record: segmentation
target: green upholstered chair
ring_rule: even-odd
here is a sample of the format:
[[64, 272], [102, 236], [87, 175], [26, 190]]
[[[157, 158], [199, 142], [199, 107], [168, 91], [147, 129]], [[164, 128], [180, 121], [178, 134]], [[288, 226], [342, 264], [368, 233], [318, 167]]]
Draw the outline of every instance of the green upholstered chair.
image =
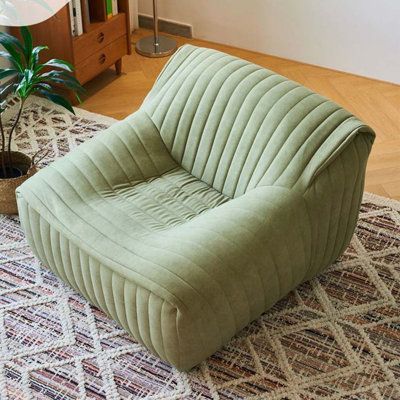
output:
[[283, 77], [251, 63], [211, 49], [183, 46], [169, 61], [139, 110], [36, 174], [18, 189], [18, 202], [21, 221], [30, 245], [39, 259], [62, 279], [114, 319], [152, 352], [182, 370], [190, 369], [227, 343], [234, 335], [299, 284], [312, 278], [340, 256], [350, 241], [356, 222], [362, 196], [366, 163], [374, 138], [373, 131], [338, 105]]

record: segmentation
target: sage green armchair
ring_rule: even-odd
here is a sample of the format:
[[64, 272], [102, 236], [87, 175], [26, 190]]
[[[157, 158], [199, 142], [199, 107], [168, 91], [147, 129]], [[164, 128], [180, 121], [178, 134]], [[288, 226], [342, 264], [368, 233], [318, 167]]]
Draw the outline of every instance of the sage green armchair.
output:
[[312, 278], [340, 256], [350, 241], [356, 222], [363, 190], [366, 163], [374, 138], [373, 131], [336, 104], [281, 76], [245, 61], [211, 49], [183, 46], [169, 61], [139, 110], [36, 174], [18, 189], [18, 203], [21, 221], [30, 245], [40, 260], [62, 279], [114, 319], [152, 352], [182, 370], [188, 370], [222, 347], [239, 331], [299, 284]]

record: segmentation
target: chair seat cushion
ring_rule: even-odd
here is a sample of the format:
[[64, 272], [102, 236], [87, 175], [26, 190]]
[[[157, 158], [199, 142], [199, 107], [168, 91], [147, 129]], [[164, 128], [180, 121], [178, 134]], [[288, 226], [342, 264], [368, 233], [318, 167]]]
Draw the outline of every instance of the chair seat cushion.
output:
[[183, 223], [210, 209], [219, 206], [230, 199], [191, 175], [182, 168], [178, 167], [161, 175], [136, 184], [132, 186], [128, 184], [106, 193], [102, 193], [102, 198], [93, 201], [103, 201], [113, 208], [121, 211], [121, 216], [129, 225], [129, 233], [135, 236], [142, 236], [157, 231], [166, 229]]

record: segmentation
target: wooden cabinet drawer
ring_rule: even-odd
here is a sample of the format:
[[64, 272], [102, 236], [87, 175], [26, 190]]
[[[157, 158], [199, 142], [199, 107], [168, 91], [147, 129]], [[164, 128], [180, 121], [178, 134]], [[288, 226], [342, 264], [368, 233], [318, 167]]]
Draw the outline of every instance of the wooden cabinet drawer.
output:
[[127, 31], [125, 13], [121, 13], [102, 23], [94, 24], [94, 28], [89, 32], [78, 37], [73, 40], [73, 51], [75, 64], [78, 65], [87, 58], [101, 49], [102, 49], [123, 35], [126, 35]]
[[111, 43], [107, 46], [97, 51], [80, 63], [75, 72], [76, 78], [83, 84], [85, 83], [115, 63], [119, 59], [127, 53], [127, 40], [126, 36], [122, 36]]

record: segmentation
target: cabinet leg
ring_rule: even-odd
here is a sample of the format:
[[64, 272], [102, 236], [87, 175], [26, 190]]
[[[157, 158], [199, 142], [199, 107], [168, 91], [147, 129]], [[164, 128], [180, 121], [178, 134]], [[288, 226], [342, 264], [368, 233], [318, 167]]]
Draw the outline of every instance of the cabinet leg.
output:
[[122, 59], [120, 59], [116, 61], [115, 64], [116, 73], [117, 75], [121, 75], [122, 71]]

